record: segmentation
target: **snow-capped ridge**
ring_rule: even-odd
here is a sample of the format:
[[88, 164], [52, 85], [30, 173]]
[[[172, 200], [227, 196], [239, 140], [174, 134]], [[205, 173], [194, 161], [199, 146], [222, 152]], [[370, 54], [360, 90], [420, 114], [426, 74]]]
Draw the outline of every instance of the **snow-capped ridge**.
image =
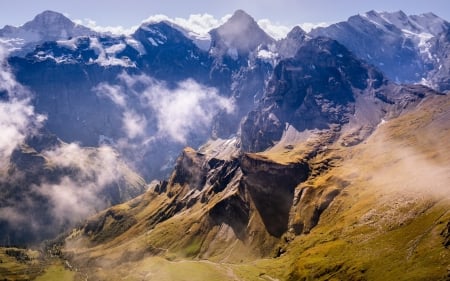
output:
[[417, 34], [426, 33], [431, 34], [435, 36], [443, 32], [447, 28], [449, 27], [449, 23], [441, 18], [432, 13], [426, 13], [418, 15], [411, 15], [409, 16], [400, 10], [395, 12], [378, 12], [374, 10], [370, 10], [372, 11], [359, 15], [374, 24], [386, 28], [390, 25], [400, 30], [405, 30], [409, 33]]
[[140, 28], [145, 29], [154, 24], [162, 23], [167, 25], [174, 29], [175, 29], [182, 33], [185, 37], [189, 39], [199, 48], [206, 51], [210, 49], [211, 39], [209, 33], [200, 33], [194, 30], [184, 26], [180, 25], [173, 20], [165, 16], [160, 16], [150, 20], [144, 21]]
[[38, 43], [48, 41], [66, 40], [74, 37], [96, 35], [97, 33], [84, 26], [76, 24], [64, 15], [56, 12], [47, 10], [35, 16], [33, 19], [18, 27], [10, 26], [6, 26], [0, 30], [0, 36], [12, 44], [12, 49], [17, 49], [28, 45], [31, 49]]

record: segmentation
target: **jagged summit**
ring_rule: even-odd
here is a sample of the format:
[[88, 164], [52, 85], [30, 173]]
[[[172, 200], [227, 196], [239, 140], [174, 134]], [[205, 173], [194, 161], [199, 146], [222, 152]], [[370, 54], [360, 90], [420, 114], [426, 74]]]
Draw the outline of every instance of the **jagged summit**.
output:
[[299, 26], [295, 26], [287, 35], [287, 38], [300, 38], [304, 36], [305, 36], [306, 32], [300, 27]]
[[22, 27], [28, 30], [40, 28], [47, 28], [53, 25], [57, 25], [59, 27], [65, 26], [66, 27], [73, 27], [76, 25], [71, 20], [62, 14], [60, 13], [49, 10], [47, 10], [37, 15], [30, 21], [24, 24]]
[[[373, 10], [365, 13], [357, 16], [365, 20], [380, 26], [381, 27], [388, 27], [391, 25], [400, 31], [412, 34], [419, 34], [423, 33], [430, 34], [435, 36], [443, 32], [449, 25], [449, 23], [443, 19], [432, 13], [426, 13], [418, 15], [411, 15], [409, 16], [401, 10], [393, 12], [380, 12]], [[392, 30], [392, 32], [396, 32], [396, 30]]]
[[244, 24], [244, 23], [251, 24], [256, 23], [252, 17], [244, 11], [240, 9], [239, 9], [235, 11], [232, 16], [228, 21], [228, 22]]
[[405, 83], [412, 82], [420, 82], [426, 75], [428, 62], [432, 57], [429, 52], [429, 46], [428, 42], [432, 37], [436, 36], [449, 28], [449, 23], [442, 19], [431, 13], [419, 15], [408, 16], [403, 11], [389, 12], [378, 12], [373, 10], [366, 13], [350, 17], [347, 21], [337, 23], [324, 28], [318, 28], [311, 31], [309, 35], [313, 37], [322, 36], [333, 38], [344, 45], [358, 56], [381, 68], [392, 80]]
[[298, 26], [296, 26], [287, 34], [286, 38], [281, 39], [276, 42], [278, 53], [279, 54], [281, 58], [289, 58], [295, 56], [296, 53], [302, 43], [306, 40], [307, 40], [308, 36], [306, 32]]
[[212, 48], [219, 52], [221, 54], [228, 52], [229, 54], [240, 55], [244, 55], [256, 49], [260, 44], [268, 44], [274, 42], [274, 39], [272, 38], [262, 30], [253, 18], [245, 12], [241, 10], [237, 10], [227, 22], [217, 28], [210, 31], [212, 42]]

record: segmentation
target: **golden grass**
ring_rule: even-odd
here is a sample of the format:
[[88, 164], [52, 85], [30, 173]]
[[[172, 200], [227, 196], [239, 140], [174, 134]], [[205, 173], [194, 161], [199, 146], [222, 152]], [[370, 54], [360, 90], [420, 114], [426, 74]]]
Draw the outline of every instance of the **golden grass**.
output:
[[73, 281], [75, 277], [75, 272], [69, 270], [64, 267], [64, 265], [60, 264], [54, 264], [50, 266], [49, 266], [42, 275], [36, 278], [35, 281]]
[[[365, 142], [353, 147], [341, 147], [336, 144], [330, 146], [319, 155], [310, 159], [311, 163], [320, 163], [327, 159], [338, 159], [327, 170], [308, 180], [307, 184], [316, 187], [326, 188], [336, 184], [336, 178], [349, 183], [322, 214], [319, 223], [309, 234], [297, 236], [293, 239], [281, 239], [280, 243], [288, 251], [278, 258], [255, 259], [242, 243], [227, 243], [213, 240], [220, 232], [216, 228], [204, 241], [194, 236], [202, 230], [202, 218], [207, 210], [195, 205], [192, 209], [175, 216], [151, 229], [147, 228], [145, 223], [151, 215], [171, 200], [164, 195], [145, 194], [146, 198], [152, 200], [152, 204], [137, 204], [132, 208], [123, 204], [117, 210], [129, 212], [139, 223], [110, 243], [82, 251], [82, 259], [100, 261], [106, 258], [112, 261], [130, 256], [150, 246], [168, 249], [159, 257], [143, 256], [137, 259], [126, 260], [122, 263], [100, 264], [85, 268], [97, 280], [116, 280], [117, 275], [129, 280], [445, 280], [450, 266], [450, 251], [443, 246], [443, 238], [440, 234], [450, 219], [450, 200], [448, 193], [450, 186], [450, 150], [449, 97], [443, 96], [432, 98], [422, 104], [420, 108], [382, 125]], [[287, 148], [279, 148], [250, 156], [283, 164], [288, 164], [303, 159], [311, 149], [306, 143]], [[210, 261], [199, 260], [197, 255], [205, 242], [210, 243], [224, 243], [215, 247], [223, 252], [211, 252]], [[328, 141], [324, 136], [322, 145]]]

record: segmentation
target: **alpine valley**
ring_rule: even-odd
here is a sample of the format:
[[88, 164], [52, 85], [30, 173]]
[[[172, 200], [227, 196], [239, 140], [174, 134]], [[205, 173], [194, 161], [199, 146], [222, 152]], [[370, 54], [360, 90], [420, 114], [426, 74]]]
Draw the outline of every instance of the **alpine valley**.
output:
[[204, 34], [198, 34], [169, 20], [145, 22], [131, 34], [117, 35], [95, 31], [73, 22], [58, 12], [45, 11], [20, 27], [5, 26], [0, 33], [0, 280], [413, 280], [450, 280], [450, 33], [450, 23], [432, 13], [418, 15], [371, 11], [351, 17], [346, 21], [305, 31], [296, 25], [283, 39], [274, 39], [247, 13], [239, 9], [226, 22]]

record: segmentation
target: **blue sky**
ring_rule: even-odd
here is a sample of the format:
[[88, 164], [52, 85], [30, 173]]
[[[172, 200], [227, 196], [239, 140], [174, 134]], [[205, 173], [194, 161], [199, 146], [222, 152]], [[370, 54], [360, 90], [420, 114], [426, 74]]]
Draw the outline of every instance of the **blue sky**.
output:
[[445, 19], [450, 21], [450, 0], [423, 0], [419, 1], [411, 0], [322, 0], [260, 0], [256, 1], [240, 0], [225, 0], [213, 1], [199, 0], [195, 1], [171, 0], [89, 0], [5, 0], [0, 0], [1, 5], [0, 14], [0, 28], [7, 24], [18, 26], [33, 18], [37, 14], [45, 10], [52, 10], [67, 14], [72, 19], [94, 19], [99, 26], [118, 26], [129, 27], [140, 24], [143, 20], [154, 14], [164, 14], [170, 17], [187, 17], [191, 14], [207, 13], [219, 18], [240, 8], [246, 11], [256, 19], [270, 19], [272, 22], [290, 26], [306, 22], [316, 23], [323, 22], [335, 22], [345, 20], [352, 15], [365, 12], [373, 9], [380, 11], [393, 11], [402, 10], [408, 14], [418, 14], [426, 12], [432, 12]]

